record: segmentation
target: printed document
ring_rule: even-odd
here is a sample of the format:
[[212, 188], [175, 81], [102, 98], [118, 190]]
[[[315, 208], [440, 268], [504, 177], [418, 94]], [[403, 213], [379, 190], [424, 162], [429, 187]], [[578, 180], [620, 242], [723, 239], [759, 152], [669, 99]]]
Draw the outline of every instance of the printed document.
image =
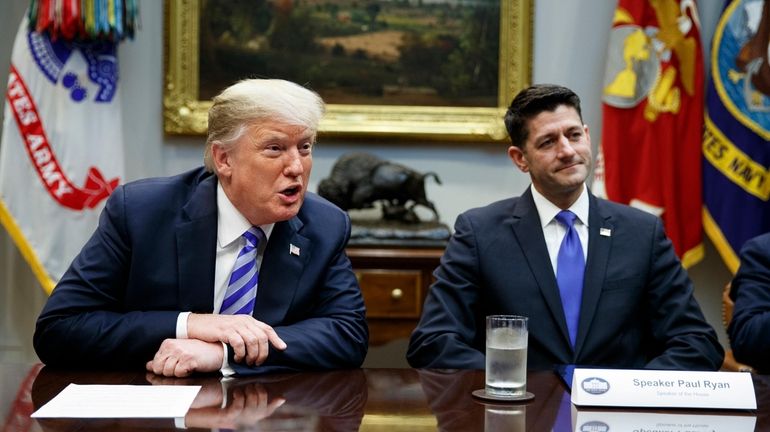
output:
[[34, 418], [169, 418], [184, 417], [201, 387], [176, 385], [172, 386], [128, 385], [83, 385], [71, 384], [30, 416]]

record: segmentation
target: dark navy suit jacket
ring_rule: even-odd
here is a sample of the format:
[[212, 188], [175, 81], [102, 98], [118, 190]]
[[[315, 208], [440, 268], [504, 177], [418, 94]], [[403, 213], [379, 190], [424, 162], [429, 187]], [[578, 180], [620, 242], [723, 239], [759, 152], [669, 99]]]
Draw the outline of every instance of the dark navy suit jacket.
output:
[[728, 329], [732, 348], [736, 359], [751, 366], [764, 373], [770, 372], [770, 232], [747, 241], [741, 250], [740, 257], [741, 262], [740, 267], [732, 283], [731, 294], [735, 302], [733, 316]]
[[[142, 366], [151, 359], [165, 338], [175, 338], [177, 317], [180, 311], [211, 313], [213, 309], [215, 261], [217, 233], [216, 177], [199, 168], [174, 177], [141, 180], [117, 188], [108, 199], [97, 229], [54, 289], [37, 322], [33, 345], [41, 360], [48, 365], [84, 366]], [[284, 352], [272, 350], [263, 366], [250, 369], [233, 362], [230, 348], [230, 363], [240, 373], [266, 372], [287, 369], [329, 369], [361, 366], [367, 350], [368, 332], [362, 295], [344, 249], [351, 232], [347, 213], [309, 192], [297, 216], [287, 221], [276, 223], [269, 240], [261, 267], [254, 317], [272, 326], [289, 347]], [[299, 256], [289, 253], [290, 244], [300, 248]]]
[[607, 367], [717, 370], [722, 363], [723, 352], [713, 329], [705, 320], [694, 298], [691, 282], [679, 262], [658, 218], [635, 209], [589, 196], [589, 240], [580, 318], [575, 349], [570, 344], [559, 292], [536, 207], [529, 189], [520, 197], [500, 201], [485, 207], [471, 210], [458, 217], [453, 235], [434, 275], [436, 279], [428, 294], [421, 320], [411, 337], [407, 358], [414, 368], [485, 368], [485, 316], [493, 314], [515, 314], [529, 317], [528, 368], [542, 369], [561, 364], [598, 365]]

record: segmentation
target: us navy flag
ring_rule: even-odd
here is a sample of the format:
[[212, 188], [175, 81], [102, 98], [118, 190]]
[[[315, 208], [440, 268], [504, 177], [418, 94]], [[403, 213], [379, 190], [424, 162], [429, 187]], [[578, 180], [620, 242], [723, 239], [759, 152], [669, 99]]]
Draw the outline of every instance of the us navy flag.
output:
[[708, 86], [703, 143], [703, 176], [704, 228], [729, 268], [735, 273], [739, 265], [737, 253], [746, 240], [770, 229], [770, 66], [768, 55], [768, 44], [770, 40], [770, 4], [761, 0], [733, 0], [726, 5], [714, 35], [710, 62], [711, 80]]

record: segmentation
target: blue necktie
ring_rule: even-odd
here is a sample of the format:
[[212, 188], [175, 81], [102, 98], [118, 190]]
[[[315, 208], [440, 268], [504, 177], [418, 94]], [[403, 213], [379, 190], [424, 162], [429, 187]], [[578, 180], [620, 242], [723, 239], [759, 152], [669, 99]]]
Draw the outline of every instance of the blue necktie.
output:
[[220, 314], [252, 314], [256, 298], [258, 278], [257, 264], [256, 260], [257, 256], [259, 242], [264, 239], [264, 233], [259, 227], [252, 227], [241, 236], [246, 240], [246, 244], [241, 250], [237, 258], [231, 274], [226, 291], [224, 300], [220, 309]]
[[577, 232], [574, 227], [576, 215], [568, 210], [563, 210], [557, 214], [555, 218], [566, 227], [567, 231], [560, 246], [557, 259], [557, 273], [556, 277], [560, 293], [571, 344], [575, 346], [582, 295], [585, 266], [585, 261], [582, 246]]

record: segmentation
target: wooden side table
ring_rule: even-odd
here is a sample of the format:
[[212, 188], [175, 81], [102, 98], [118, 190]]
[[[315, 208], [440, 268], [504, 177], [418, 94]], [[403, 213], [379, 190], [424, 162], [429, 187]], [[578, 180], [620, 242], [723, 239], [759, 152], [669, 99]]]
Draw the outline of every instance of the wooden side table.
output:
[[347, 248], [347, 252], [360, 285], [367, 310], [367, 320], [370, 332], [369, 344], [373, 346], [381, 345], [396, 339], [408, 338], [419, 320], [428, 289], [433, 280], [432, 273], [439, 264], [444, 249], [439, 247], [419, 248], [388, 246], [352, 246]]

